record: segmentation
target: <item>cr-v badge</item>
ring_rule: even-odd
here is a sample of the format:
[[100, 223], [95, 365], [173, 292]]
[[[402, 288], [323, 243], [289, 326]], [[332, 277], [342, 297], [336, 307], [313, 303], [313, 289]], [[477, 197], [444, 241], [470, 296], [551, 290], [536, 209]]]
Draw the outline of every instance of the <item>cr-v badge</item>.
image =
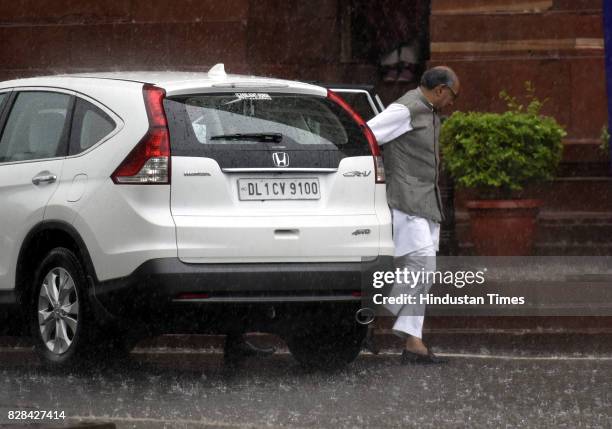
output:
[[287, 153], [283, 152], [276, 152], [272, 154], [273, 159], [275, 167], [288, 167], [289, 165], [289, 156]]

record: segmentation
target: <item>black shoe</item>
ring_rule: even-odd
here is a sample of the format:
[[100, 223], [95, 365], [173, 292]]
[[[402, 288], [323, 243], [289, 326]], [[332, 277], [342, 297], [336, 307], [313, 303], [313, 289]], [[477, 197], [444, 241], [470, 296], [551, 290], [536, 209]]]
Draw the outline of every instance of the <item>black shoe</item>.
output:
[[256, 357], [254, 356], [262, 357], [269, 356], [275, 353], [276, 349], [273, 347], [266, 348], [258, 347], [245, 340], [243, 336], [228, 335], [226, 338], [224, 353], [224, 357], [226, 361], [234, 361], [249, 357]]
[[448, 359], [442, 358], [437, 356], [429, 350], [427, 354], [423, 354], [415, 353], [407, 350], [403, 350], [401, 357], [401, 365], [414, 364], [443, 364], [448, 363]]

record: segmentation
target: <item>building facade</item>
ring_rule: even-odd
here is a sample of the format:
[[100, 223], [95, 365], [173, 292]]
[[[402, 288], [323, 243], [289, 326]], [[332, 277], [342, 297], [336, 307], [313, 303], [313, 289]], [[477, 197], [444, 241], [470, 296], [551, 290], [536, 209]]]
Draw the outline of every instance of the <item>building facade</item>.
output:
[[[544, 255], [559, 255], [572, 254], [585, 255], [612, 254], [612, 179], [609, 174], [609, 155], [600, 149], [602, 128], [607, 124], [607, 105], [602, 0], [431, 0], [430, 35], [431, 64], [447, 64], [453, 67], [462, 78], [462, 96], [455, 106], [459, 110], [502, 111], [506, 104], [497, 96], [502, 89], [517, 95], [524, 94], [524, 82], [531, 81], [538, 97], [547, 100], [542, 112], [555, 118], [567, 130], [562, 162], [555, 182], [529, 188], [526, 195], [542, 199], [544, 203], [540, 216], [536, 253]], [[455, 200], [456, 230], [461, 252], [469, 254], [471, 247], [467, 230], [467, 214], [464, 202], [471, 197], [469, 192], [457, 190]]]
[[[252, 74], [310, 81], [375, 85], [384, 102], [388, 104], [415, 86], [426, 65], [449, 64], [462, 78], [462, 94], [454, 108], [462, 110], [499, 111], [505, 107], [497, 95], [501, 89], [520, 95], [525, 81], [533, 82], [538, 97], [548, 99], [543, 112], [555, 117], [567, 130], [563, 162], [555, 182], [530, 189], [529, 194], [544, 200], [537, 246], [539, 254], [612, 254], [612, 184], [608, 168], [608, 156], [598, 148], [600, 131], [607, 121], [605, 61], [601, 0], [312, 0], [307, 2], [294, 0], [120, 0], [104, 2], [89, 0], [18, 0], [0, 2], [0, 79], [57, 73], [138, 69], [207, 71], [215, 63], [224, 62], [229, 73]], [[471, 253], [464, 203], [470, 194], [459, 189], [455, 194], [456, 234], [461, 253]]]

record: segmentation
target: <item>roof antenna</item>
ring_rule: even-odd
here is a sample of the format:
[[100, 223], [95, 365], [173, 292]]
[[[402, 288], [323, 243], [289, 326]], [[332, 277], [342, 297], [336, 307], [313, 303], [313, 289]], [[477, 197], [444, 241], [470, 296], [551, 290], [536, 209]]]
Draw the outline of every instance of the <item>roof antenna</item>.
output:
[[224, 78], [227, 76], [225, 70], [224, 65], [223, 63], [219, 63], [215, 65], [208, 71], [208, 76], [211, 78]]

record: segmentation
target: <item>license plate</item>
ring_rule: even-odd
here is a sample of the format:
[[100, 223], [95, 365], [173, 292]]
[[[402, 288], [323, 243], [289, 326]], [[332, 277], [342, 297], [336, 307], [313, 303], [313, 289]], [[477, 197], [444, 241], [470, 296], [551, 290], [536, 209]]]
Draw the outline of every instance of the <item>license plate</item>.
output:
[[239, 179], [238, 184], [239, 200], [315, 200], [320, 199], [320, 187], [318, 178], [307, 179], [305, 178], [271, 178], [267, 179]]

